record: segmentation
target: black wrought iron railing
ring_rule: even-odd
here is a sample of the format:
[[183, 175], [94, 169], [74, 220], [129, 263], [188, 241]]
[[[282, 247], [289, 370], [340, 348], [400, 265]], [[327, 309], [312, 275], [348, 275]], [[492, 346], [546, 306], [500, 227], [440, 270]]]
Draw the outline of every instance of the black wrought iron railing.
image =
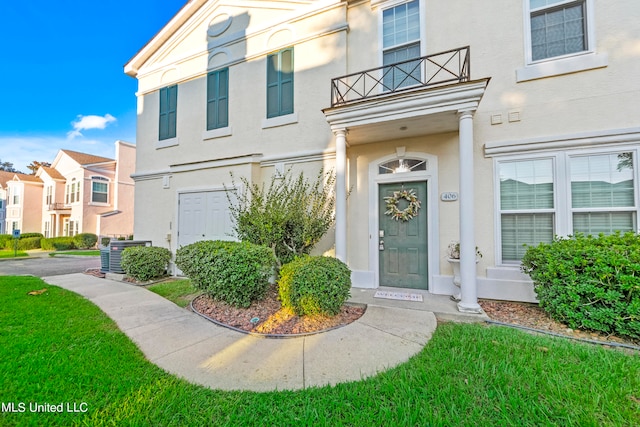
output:
[[332, 79], [331, 85], [332, 95], [332, 107], [346, 104], [352, 102], [417, 88], [465, 82], [470, 80], [470, 46], [458, 48], [368, 70]]

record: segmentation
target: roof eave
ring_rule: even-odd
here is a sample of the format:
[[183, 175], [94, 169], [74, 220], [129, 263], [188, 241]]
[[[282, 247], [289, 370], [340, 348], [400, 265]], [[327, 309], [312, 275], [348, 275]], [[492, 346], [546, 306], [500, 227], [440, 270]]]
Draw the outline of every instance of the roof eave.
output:
[[189, 0], [171, 19], [167, 24], [163, 27], [124, 65], [124, 73], [132, 77], [136, 78], [140, 68], [173, 34], [207, 2], [207, 0]]

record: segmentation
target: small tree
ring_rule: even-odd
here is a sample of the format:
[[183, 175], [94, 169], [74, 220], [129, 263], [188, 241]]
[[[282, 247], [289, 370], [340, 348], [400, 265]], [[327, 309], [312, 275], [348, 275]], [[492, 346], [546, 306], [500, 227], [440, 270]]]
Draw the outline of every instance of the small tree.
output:
[[[271, 248], [277, 260], [278, 268], [300, 255], [309, 254], [312, 249], [335, 223], [335, 191], [335, 173], [321, 170], [313, 182], [308, 181], [302, 172], [294, 179], [289, 171], [283, 175], [273, 176], [267, 189], [262, 185], [252, 184], [244, 177], [240, 179], [246, 190], [243, 194], [239, 194], [236, 201], [229, 200], [231, 207], [231, 214], [234, 221], [234, 231], [239, 239]], [[235, 187], [234, 177], [232, 173], [232, 181]]]

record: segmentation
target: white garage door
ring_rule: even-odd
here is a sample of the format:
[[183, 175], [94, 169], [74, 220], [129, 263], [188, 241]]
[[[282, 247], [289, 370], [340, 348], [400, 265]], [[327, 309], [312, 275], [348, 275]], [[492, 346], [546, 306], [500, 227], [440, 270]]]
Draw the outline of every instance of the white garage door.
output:
[[226, 192], [223, 190], [218, 191], [211, 191], [186, 193], [179, 194], [178, 243], [178, 247], [184, 246], [202, 240], [234, 240], [232, 226], [233, 225]]

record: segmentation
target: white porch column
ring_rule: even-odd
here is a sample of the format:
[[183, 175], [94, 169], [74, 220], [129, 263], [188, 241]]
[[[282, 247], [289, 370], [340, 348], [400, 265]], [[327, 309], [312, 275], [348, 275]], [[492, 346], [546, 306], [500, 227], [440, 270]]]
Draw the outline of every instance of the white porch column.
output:
[[480, 313], [481, 309], [477, 300], [476, 265], [476, 250], [474, 220], [474, 176], [473, 143], [473, 111], [460, 111], [459, 116], [459, 143], [460, 193], [459, 197], [460, 221], [460, 267], [461, 289], [461, 301], [457, 304], [460, 312]]
[[346, 173], [346, 129], [335, 130], [336, 142], [336, 208], [335, 239], [335, 257], [345, 263], [347, 259], [347, 218]]

